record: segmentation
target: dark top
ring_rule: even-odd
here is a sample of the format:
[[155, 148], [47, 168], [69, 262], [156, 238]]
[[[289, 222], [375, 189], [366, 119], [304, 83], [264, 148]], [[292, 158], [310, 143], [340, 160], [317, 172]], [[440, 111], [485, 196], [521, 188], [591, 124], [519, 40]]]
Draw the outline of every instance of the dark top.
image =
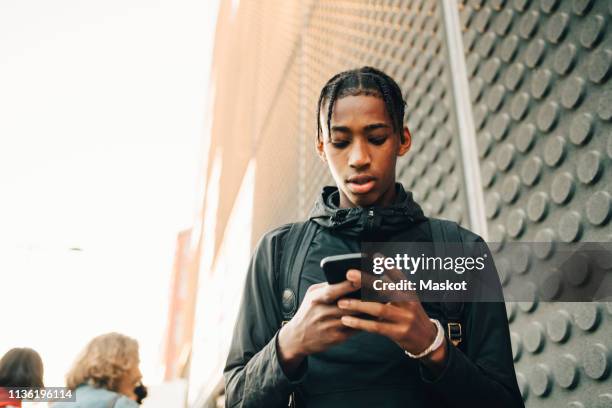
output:
[[[306, 358], [295, 378], [288, 378], [278, 362], [276, 336], [282, 320], [277, 279], [273, 270], [274, 247], [281, 245], [290, 226], [283, 226], [266, 234], [258, 245], [249, 268], [244, 295], [225, 370], [226, 390], [226, 406], [231, 407], [286, 407], [289, 393], [295, 392], [301, 405], [312, 407], [463, 407], [523, 407], [513, 365], [505, 303], [467, 303], [464, 310], [463, 341], [458, 348], [447, 341], [448, 355], [446, 365], [438, 378], [433, 378], [418, 361], [410, 358], [391, 340], [375, 334], [361, 333], [334, 347]], [[326, 188], [309, 218], [320, 226], [308, 250], [300, 283], [299, 298], [301, 303], [308, 286], [326, 280], [318, 264], [324, 256], [360, 251], [360, 242], [368, 240], [392, 240], [400, 235], [403, 241], [431, 241], [431, 232], [420, 208], [412, 199], [412, 195], [399, 185], [396, 203], [389, 207], [369, 209], [337, 209], [337, 189]], [[441, 318], [440, 308], [435, 304], [423, 303], [424, 308], [430, 317]], [[464, 242], [483, 241], [479, 236], [461, 228], [460, 233]]]

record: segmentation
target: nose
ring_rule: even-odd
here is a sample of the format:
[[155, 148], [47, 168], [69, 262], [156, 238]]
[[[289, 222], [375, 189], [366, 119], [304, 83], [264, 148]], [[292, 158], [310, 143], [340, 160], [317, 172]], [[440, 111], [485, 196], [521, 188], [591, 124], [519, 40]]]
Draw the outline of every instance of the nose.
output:
[[353, 168], [360, 169], [369, 166], [371, 159], [368, 144], [360, 140], [360, 138], [355, 138], [353, 142], [350, 146], [349, 159], [349, 166]]

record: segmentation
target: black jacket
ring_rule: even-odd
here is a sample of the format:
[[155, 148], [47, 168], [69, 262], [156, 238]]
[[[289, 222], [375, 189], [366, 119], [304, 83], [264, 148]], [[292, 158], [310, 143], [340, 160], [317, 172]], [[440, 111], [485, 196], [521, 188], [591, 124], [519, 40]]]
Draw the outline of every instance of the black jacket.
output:
[[[463, 322], [464, 340], [457, 348], [448, 342], [448, 357], [446, 366], [437, 378], [432, 378], [418, 361], [408, 358], [395, 343], [384, 337], [368, 333], [357, 334], [341, 344], [306, 358], [295, 378], [287, 378], [280, 365], [277, 354], [277, 334], [282, 322], [277, 272], [273, 269], [273, 259], [291, 225], [286, 225], [266, 233], [258, 244], [249, 266], [244, 293], [225, 370], [226, 407], [286, 407], [289, 394], [295, 392], [302, 404], [311, 407], [491, 407], [524, 407], [515, 376], [506, 311], [504, 303], [469, 303], [465, 305]], [[401, 241], [431, 242], [431, 232], [420, 207], [413, 201], [411, 193], [405, 192], [399, 183], [397, 198], [391, 207], [368, 209], [359, 208], [341, 209], [337, 207], [338, 190], [326, 186], [309, 219], [321, 225], [307, 253], [300, 283], [299, 298], [300, 304], [309, 285], [326, 280], [318, 263], [325, 256], [360, 251], [360, 241], [393, 240], [401, 234]], [[461, 228], [463, 242], [483, 241], [478, 235]], [[440, 309], [434, 304], [423, 304], [430, 317], [440, 318]]]

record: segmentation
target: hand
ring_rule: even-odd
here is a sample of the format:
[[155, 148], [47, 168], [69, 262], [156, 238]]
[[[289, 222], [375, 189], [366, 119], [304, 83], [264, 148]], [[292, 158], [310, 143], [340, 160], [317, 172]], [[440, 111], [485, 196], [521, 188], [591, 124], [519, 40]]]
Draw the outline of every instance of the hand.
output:
[[295, 315], [280, 331], [278, 337], [279, 358], [284, 371], [290, 376], [299, 366], [305, 357], [311, 354], [323, 351], [334, 345], [341, 343], [357, 332], [343, 324], [340, 318], [352, 312], [340, 309], [336, 304], [337, 300], [341, 297], [360, 288], [360, 282], [347, 280], [336, 284], [321, 283], [310, 286], [301, 305]]
[[[383, 304], [378, 302], [367, 302], [353, 299], [343, 298], [338, 301], [338, 307], [352, 314], [365, 313], [377, 319], [369, 320], [350, 315], [342, 316], [341, 321], [346, 327], [378, 334], [388, 337], [399, 345], [402, 349], [414, 354], [420, 353], [432, 344], [437, 334], [437, 327], [431, 322], [415, 292], [405, 292], [404, 294], [408, 300]], [[433, 352], [420, 360], [435, 373], [443, 367], [446, 360], [446, 345], [444, 340], [443, 344]], [[352, 270], [347, 273], [347, 279], [361, 287], [361, 272]], [[401, 272], [393, 271], [397, 274]]]

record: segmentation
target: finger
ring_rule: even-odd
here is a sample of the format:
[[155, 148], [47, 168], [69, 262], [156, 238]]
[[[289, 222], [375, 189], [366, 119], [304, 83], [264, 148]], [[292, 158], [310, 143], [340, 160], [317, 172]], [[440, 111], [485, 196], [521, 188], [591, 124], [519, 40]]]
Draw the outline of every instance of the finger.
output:
[[337, 325], [328, 329], [326, 332], [326, 339], [330, 340], [334, 343], [341, 343], [347, 340], [347, 339], [360, 332], [360, 330], [348, 327], [342, 324], [342, 323], [338, 318]]
[[321, 322], [317, 329], [324, 331], [338, 331], [350, 333], [358, 330], [349, 327], [344, 324], [340, 318], [337, 319], [334, 319]]
[[341, 299], [338, 303], [338, 307], [343, 310], [359, 313], [364, 313], [377, 318], [386, 320], [393, 321], [401, 317], [397, 312], [396, 308], [390, 305], [384, 304], [377, 302], [366, 302], [353, 299]]
[[307, 292], [310, 292], [323, 287], [329, 284], [326, 282], [321, 282], [319, 283], [313, 284], [308, 287]]
[[347, 294], [356, 291], [361, 287], [356, 287], [354, 282], [346, 280], [345, 281], [335, 284], [328, 285], [320, 291], [322, 292], [317, 298], [318, 301], [329, 304], [335, 302], [339, 298]]
[[346, 276], [347, 280], [353, 282], [355, 287], [358, 288], [362, 287], [361, 286], [362, 280], [362, 272], [356, 269], [351, 269], [347, 271]]
[[334, 319], [339, 321], [340, 318], [345, 315], [353, 315], [359, 313], [349, 310], [344, 310], [340, 308], [334, 304], [329, 305], [325, 304], [321, 304], [316, 307], [320, 308], [318, 316], [320, 320], [325, 320]]
[[342, 324], [353, 329], [374, 333], [389, 337], [391, 338], [394, 333], [394, 324], [392, 323], [369, 320], [367, 320], [352, 316], [345, 316], [341, 318]]
[[406, 277], [403, 272], [395, 268], [390, 268], [392, 269], [388, 269], [385, 273], [385, 276], [392, 282], [399, 282], [404, 279], [406, 279]]
[[[395, 290], [392, 298], [396, 301], [393, 303], [409, 302], [420, 301], [418, 295], [416, 291], [406, 288], [401, 290]], [[383, 282], [399, 283], [403, 280], [407, 279], [406, 275], [395, 267], [386, 271], [383, 278]]]
[[422, 305], [419, 299], [417, 298], [415, 299], [411, 298], [408, 300], [401, 300], [393, 301], [389, 302], [389, 304], [394, 306], [395, 307], [406, 310], [413, 310], [416, 308], [421, 308], [422, 310]]

